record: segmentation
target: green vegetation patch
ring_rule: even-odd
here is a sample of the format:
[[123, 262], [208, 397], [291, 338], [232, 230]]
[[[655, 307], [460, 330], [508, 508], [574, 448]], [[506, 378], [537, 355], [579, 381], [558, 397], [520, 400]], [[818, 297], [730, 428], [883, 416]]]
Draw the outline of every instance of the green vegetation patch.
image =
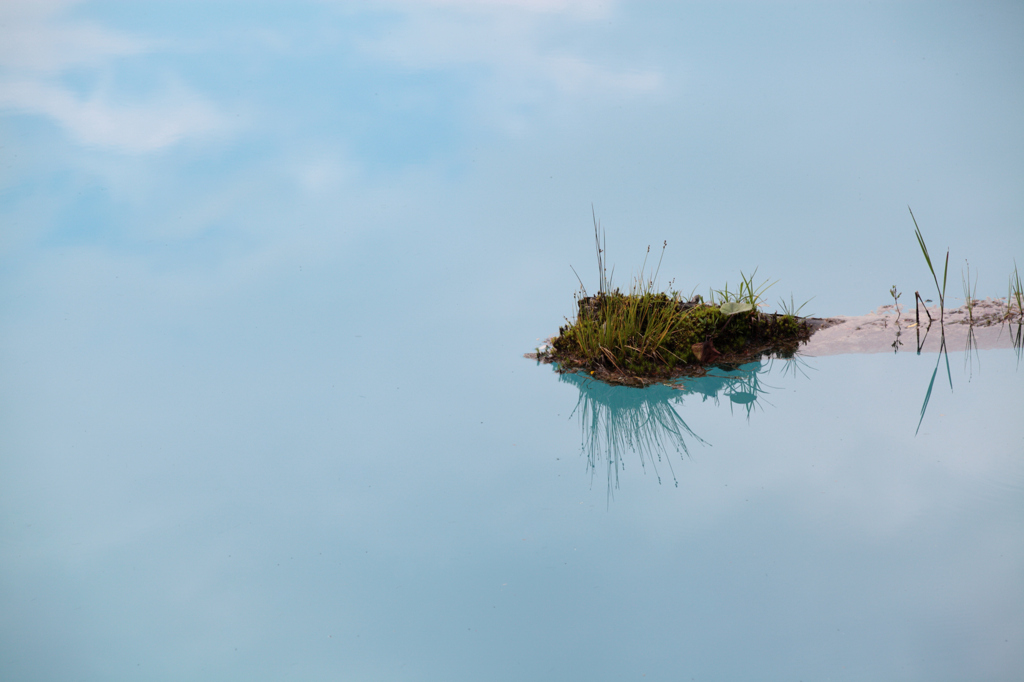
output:
[[[605, 266], [605, 238], [594, 215], [595, 245], [599, 275], [599, 292], [589, 296], [580, 279], [580, 292], [576, 298], [576, 317], [561, 328], [558, 335], [527, 356], [556, 364], [558, 371], [565, 373], [583, 372], [608, 383], [641, 386], [685, 376], [703, 376], [711, 365], [731, 369], [769, 354], [790, 358], [815, 330], [828, 326], [829, 320], [798, 316], [804, 305], [796, 306], [793, 298], [780, 300], [776, 313], [764, 313], [764, 294], [774, 283], [755, 283], [756, 270], [749, 278], [741, 272], [739, 288], [731, 291], [728, 286], [710, 291], [706, 300], [699, 295], [686, 299], [677, 291], [659, 292], [655, 286], [662, 259], [649, 275], [645, 274], [646, 256], [628, 294], [613, 288]], [[972, 281], [969, 263], [963, 281], [965, 319], [958, 323], [970, 325], [968, 351], [972, 347], [974, 324], [985, 326], [998, 322], [1017, 322], [1016, 332], [1011, 331], [1014, 349], [1024, 348], [1024, 288], [1015, 260], [1004, 308], [996, 315], [975, 316], [977, 273]], [[918, 244], [935, 284], [938, 297], [941, 347], [944, 351], [945, 296], [948, 279], [949, 249], [944, 260], [933, 262], [914, 213], [910, 211]], [[918, 354], [921, 349], [921, 331], [927, 332], [933, 321], [925, 299], [915, 290], [915, 326], [918, 336]], [[896, 314], [896, 341], [891, 345], [898, 351], [901, 314], [898, 291], [895, 284], [890, 290]], [[943, 278], [940, 283], [935, 265], [942, 263]], [[923, 305], [927, 328], [919, 313]]]
[[701, 376], [709, 365], [729, 366], [748, 362], [768, 353], [792, 356], [801, 341], [808, 339], [811, 331], [805, 320], [792, 314], [760, 313], [756, 304], [740, 300], [705, 303], [699, 295], [685, 302], [679, 294], [638, 291], [628, 294], [617, 291], [578, 297], [576, 319], [560, 329], [548, 355], [564, 371], [585, 371], [604, 381], [629, 385], [644, 385], [681, 376]]
[[605, 264], [605, 239], [595, 215], [595, 245], [599, 275], [599, 293], [590, 297], [580, 281], [580, 292], [576, 297], [576, 319], [560, 329], [559, 335], [536, 354], [537, 359], [556, 363], [561, 372], [583, 371], [608, 383], [641, 386], [682, 376], [703, 376], [710, 365], [730, 367], [753, 361], [768, 353], [789, 357], [812, 335], [807, 319], [798, 317], [801, 307], [780, 300], [781, 313], [763, 314], [764, 294], [773, 284], [766, 280], [759, 285], [755, 281], [756, 270], [748, 277], [742, 273], [738, 289], [731, 291], [728, 286], [710, 291], [707, 302], [699, 295], [686, 299], [677, 291], [658, 292], [655, 286], [667, 243], [663, 244], [661, 256], [652, 274], [645, 274], [646, 256], [628, 294], [612, 288]]

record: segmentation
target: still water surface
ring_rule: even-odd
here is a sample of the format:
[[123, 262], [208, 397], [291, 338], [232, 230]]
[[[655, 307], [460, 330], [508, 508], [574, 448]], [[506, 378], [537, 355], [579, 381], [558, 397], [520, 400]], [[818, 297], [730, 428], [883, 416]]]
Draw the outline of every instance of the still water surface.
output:
[[[842, 356], [774, 362], [688, 383], [684, 390], [612, 388], [515, 357], [497, 357], [487, 373], [467, 368], [446, 383], [419, 372], [394, 375], [345, 399], [331, 371], [314, 378], [260, 375], [256, 396], [237, 406], [213, 398], [188, 406], [198, 396], [163, 372], [125, 386], [117, 411], [99, 416], [86, 405], [48, 417], [53, 443], [37, 442], [36, 457], [9, 466], [5, 484], [4, 666], [13, 679], [553, 679], [1010, 679], [1023, 664], [1024, 485], [1018, 357], [1007, 351], [982, 351], [970, 377], [952, 358], [954, 389], [936, 389], [919, 435], [914, 434], [935, 355]], [[174, 409], [159, 417], [138, 406], [152, 383], [173, 394]]]

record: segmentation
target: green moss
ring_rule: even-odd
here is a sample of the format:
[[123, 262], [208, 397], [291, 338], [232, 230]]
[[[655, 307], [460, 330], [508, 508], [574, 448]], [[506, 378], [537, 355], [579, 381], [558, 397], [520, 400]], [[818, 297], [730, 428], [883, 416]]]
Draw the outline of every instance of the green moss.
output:
[[719, 306], [702, 303], [683, 303], [678, 296], [647, 292], [629, 295], [616, 292], [579, 298], [576, 320], [561, 328], [559, 335], [553, 342], [552, 358], [564, 369], [575, 371], [582, 369], [608, 381], [641, 385], [675, 376], [703, 374], [709, 365], [747, 362], [766, 353], [790, 354], [811, 334], [806, 322], [791, 315], [763, 314], [754, 309], [730, 315], [723, 314]]

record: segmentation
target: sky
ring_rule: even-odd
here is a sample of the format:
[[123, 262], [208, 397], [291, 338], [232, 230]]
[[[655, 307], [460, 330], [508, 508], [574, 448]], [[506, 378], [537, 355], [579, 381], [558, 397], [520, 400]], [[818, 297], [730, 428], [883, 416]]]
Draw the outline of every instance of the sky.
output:
[[1024, 133], [1018, 119], [1024, 103], [1024, 10], [1017, 3], [648, 3], [438, 0], [395, 2], [237, 3], [5, 2], [0, 10], [0, 221], [0, 264], [5, 307], [30, 312], [83, 295], [100, 308], [113, 294], [100, 283], [104, 272], [125, 272], [136, 296], [187, 302], [201, 296], [231, 298], [278, 281], [299, 266], [349, 272], [335, 283], [358, 295], [370, 281], [392, 293], [425, 276], [437, 295], [458, 287], [497, 294], [529, 324], [562, 317], [576, 282], [570, 264], [594, 287], [591, 207], [608, 233], [609, 259], [625, 286], [649, 246], [668, 242], [663, 271], [681, 290], [721, 285], [753, 270], [778, 283], [772, 294], [814, 299], [817, 314], [860, 314], [885, 302], [889, 287], [927, 290], [931, 282], [915, 242], [907, 206], [913, 207], [933, 253], [949, 248], [953, 285], [966, 259], [979, 274], [979, 294], [1002, 295], [1015, 257], [1024, 257]]

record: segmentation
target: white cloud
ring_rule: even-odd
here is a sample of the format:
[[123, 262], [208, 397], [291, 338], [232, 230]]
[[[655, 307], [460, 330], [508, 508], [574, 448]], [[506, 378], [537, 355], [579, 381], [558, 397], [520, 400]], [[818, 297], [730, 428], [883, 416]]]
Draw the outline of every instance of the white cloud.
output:
[[505, 9], [522, 10], [540, 13], [560, 13], [593, 18], [604, 16], [609, 12], [611, 2], [599, 0], [419, 0], [419, 2], [403, 2], [399, 1], [390, 4], [421, 5], [451, 7], [467, 10], [482, 10]]
[[341, 189], [347, 181], [351, 180], [356, 174], [352, 166], [343, 164], [338, 157], [322, 154], [294, 160], [286, 164], [286, 168], [302, 191], [310, 195], [322, 196]]
[[380, 39], [364, 41], [362, 48], [372, 56], [411, 70], [456, 68], [462, 66], [483, 67], [488, 75], [480, 87], [480, 106], [497, 119], [513, 120], [524, 107], [558, 108], [580, 95], [633, 96], [658, 91], [663, 85], [663, 76], [656, 70], [610, 63], [604, 56], [595, 57], [558, 43], [554, 37], [566, 23], [592, 22], [609, 17], [613, 9], [610, 2], [586, 2], [579, 0], [423, 0], [417, 1], [381, 0], [378, 4], [397, 11], [403, 19]]
[[45, 115], [60, 124], [76, 141], [89, 146], [105, 147], [127, 152], [150, 152], [169, 146], [186, 137], [217, 131], [224, 127], [223, 117], [198, 97], [180, 86], [170, 86], [156, 98], [146, 103], [116, 104], [103, 94], [97, 93], [84, 99], [65, 88], [38, 79], [0, 83], [0, 108]]
[[589, 90], [639, 94], [656, 90], [662, 85], [660, 73], [644, 70], [615, 70], [603, 69], [592, 63], [578, 57], [561, 55], [547, 57], [544, 64], [552, 81], [563, 91]]
[[90, 70], [102, 76], [114, 61], [149, 52], [155, 46], [136, 37], [87, 23], [67, 23], [61, 19], [60, 12], [72, 3], [51, 0], [37, 3], [11, 3], [0, 5], [0, 109], [45, 116], [62, 126], [74, 140], [83, 144], [126, 152], [150, 152], [172, 145], [185, 138], [225, 129], [225, 118], [199, 96], [171, 80], [162, 90], [144, 101], [127, 102], [101, 87], [86, 95], [77, 94], [60, 81], [62, 74], [71, 69]]
[[138, 54], [146, 51], [147, 47], [143, 41], [126, 35], [109, 31], [98, 26], [85, 24], [72, 26], [62, 26], [33, 21], [4, 26], [0, 26], [0, 66], [10, 70], [52, 73], [73, 67], [86, 66], [98, 67], [111, 58]]

